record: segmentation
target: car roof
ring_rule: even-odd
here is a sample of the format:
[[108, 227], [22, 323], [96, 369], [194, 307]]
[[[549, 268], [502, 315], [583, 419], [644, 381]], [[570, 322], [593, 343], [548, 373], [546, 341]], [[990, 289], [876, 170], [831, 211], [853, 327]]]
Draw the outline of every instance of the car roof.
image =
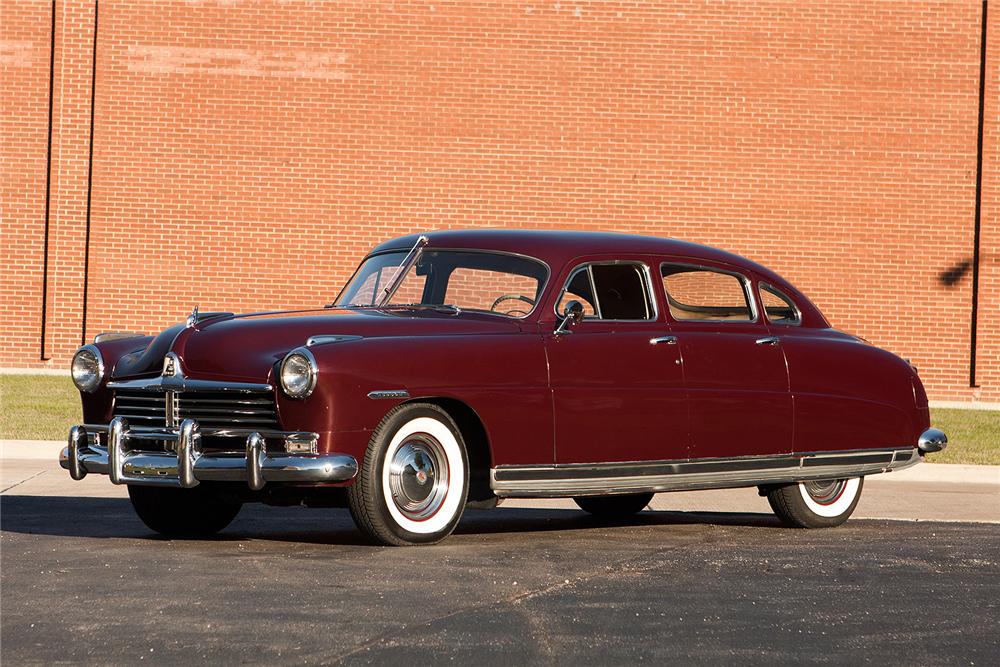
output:
[[670, 238], [631, 234], [566, 230], [490, 229], [470, 229], [417, 233], [395, 238], [384, 242], [373, 249], [372, 253], [411, 248], [422, 235], [428, 238], [428, 248], [454, 248], [488, 250], [518, 253], [537, 258], [549, 264], [553, 271], [558, 271], [565, 262], [584, 255], [609, 254], [645, 254], [677, 256], [691, 259], [719, 262], [749, 269], [771, 279], [781, 279], [767, 268], [736, 254], [706, 245]]
[[655, 255], [663, 257], [676, 257], [684, 260], [716, 262], [752, 272], [793, 297], [799, 306], [806, 326], [825, 327], [830, 326], [820, 312], [804, 294], [772, 270], [737, 254], [705, 245], [671, 238], [631, 234], [569, 230], [507, 229], [483, 228], [415, 233], [385, 241], [374, 248], [370, 254], [412, 248], [422, 235], [428, 238], [427, 248], [470, 249], [515, 253], [539, 259], [547, 263], [555, 277], [570, 262], [582, 256], [609, 254], [634, 255]]

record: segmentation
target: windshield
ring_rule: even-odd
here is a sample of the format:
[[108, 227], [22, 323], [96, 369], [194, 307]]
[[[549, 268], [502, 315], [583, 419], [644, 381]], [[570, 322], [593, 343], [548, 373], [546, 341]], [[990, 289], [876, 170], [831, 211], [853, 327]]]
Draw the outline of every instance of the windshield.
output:
[[[405, 251], [384, 253], [366, 258], [334, 304], [341, 307], [453, 306], [463, 310], [490, 312], [512, 317], [524, 317], [533, 309], [549, 271], [540, 261], [524, 257], [493, 252], [418, 249], [415, 254]], [[396, 280], [401, 269], [405, 271], [401, 280]]]

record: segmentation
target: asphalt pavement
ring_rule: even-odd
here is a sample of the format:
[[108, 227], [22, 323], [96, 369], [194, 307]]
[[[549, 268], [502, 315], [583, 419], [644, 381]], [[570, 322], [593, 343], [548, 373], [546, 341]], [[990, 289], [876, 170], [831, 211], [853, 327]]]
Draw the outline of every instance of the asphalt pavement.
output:
[[563, 501], [508, 502], [494, 511], [467, 511], [456, 534], [438, 546], [388, 549], [365, 544], [345, 510], [247, 506], [218, 540], [165, 540], [148, 531], [133, 514], [122, 489], [95, 475], [75, 484], [51, 460], [0, 459], [0, 549], [2, 580], [0, 661], [5, 665], [65, 663], [162, 664], [196, 661], [259, 664], [412, 664], [418, 661], [489, 664], [546, 663], [770, 664], [779, 662], [994, 665], [1000, 661], [1000, 486], [978, 476], [973, 482], [870, 477], [855, 519], [834, 530], [783, 529], [753, 490], [660, 494], [650, 508], [633, 518], [612, 522], [596, 521]]

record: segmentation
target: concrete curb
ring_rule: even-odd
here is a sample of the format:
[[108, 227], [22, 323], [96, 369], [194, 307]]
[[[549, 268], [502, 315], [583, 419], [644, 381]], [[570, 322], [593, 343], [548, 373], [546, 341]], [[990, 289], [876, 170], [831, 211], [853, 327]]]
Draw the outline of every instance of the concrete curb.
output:
[[[922, 463], [907, 469], [871, 477], [871, 481], [900, 483], [904, 482], [925, 483], [929, 482], [971, 484], [990, 484], [1000, 486], [1000, 466], [941, 464]], [[57, 461], [60, 452], [67, 444], [62, 441], [30, 440], [0, 440], [0, 461], [13, 459], [28, 460], [42, 460]]]
[[58, 460], [59, 453], [66, 446], [66, 442], [62, 441], [40, 440], [0, 440], [0, 460], [16, 459], [27, 460], [37, 459]]

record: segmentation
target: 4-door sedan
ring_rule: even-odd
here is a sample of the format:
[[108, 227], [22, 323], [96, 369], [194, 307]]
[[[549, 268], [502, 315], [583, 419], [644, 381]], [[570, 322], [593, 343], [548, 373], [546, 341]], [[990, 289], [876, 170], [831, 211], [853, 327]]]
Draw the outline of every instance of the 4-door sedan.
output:
[[71, 373], [83, 399], [84, 424], [72, 428], [61, 461], [75, 480], [96, 472], [127, 486], [135, 511], [150, 529], [169, 535], [208, 535], [228, 526], [244, 502], [348, 507], [358, 527], [377, 543], [401, 545], [436, 542], [452, 533], [466, 506], [489, 507], [506, 497], [572, 497], [584, 511], [619, 516], [639, 511], [660, 491], [756, 486], [785, 524], [803, 527], [837, 526], [853, 513], [865, 476], [904, 468], [946, 445], [946, 435], [930, 427], [927, 398], [914, 367], [899, 357], [832, 328], [809, 299], [775, 273], [732, 253], [678, 240], [615, 234], [550, 231], [476, 230], [411, 235], [382, 243], [367, 256], [333, 304], [315, 310], [245, 314], [196, 312], [155, 337], [104, 333], [74, 356]]

